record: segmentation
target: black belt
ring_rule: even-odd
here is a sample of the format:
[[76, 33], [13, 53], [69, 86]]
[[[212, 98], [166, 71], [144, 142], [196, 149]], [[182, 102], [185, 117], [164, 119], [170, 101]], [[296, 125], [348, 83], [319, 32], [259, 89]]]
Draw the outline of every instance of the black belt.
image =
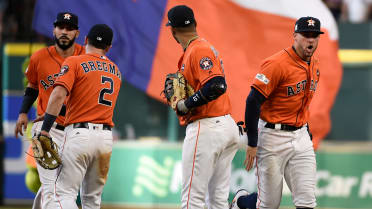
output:
[[[85, 128], [89, 129], [89, 124], [86, 122], [82, 123], [77, 123], [73, 124], [73, 128]], [[111, 128], [112, 129], [110, 125], [104, 124], [103, 125], [102, 130], [110, 130], [111, 132]]]
[[[280, 130], [290, 131], [294, 131], [302, 128], [303, 127], [299, 127], [283, 124], [279, 124], [281, 125]], [[267, 128], [275, 129], [275, 124], [274, 124], [267, 122], [265, 126]]]
[[59, 130], [64, 131], [65, 127], [59, 124], [58, 124], [54, 127]]

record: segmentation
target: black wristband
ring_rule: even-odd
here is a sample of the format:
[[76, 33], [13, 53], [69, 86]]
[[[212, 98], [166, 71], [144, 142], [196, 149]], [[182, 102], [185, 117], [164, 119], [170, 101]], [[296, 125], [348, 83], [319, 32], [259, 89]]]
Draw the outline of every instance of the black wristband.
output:
[[61, 116], [65, 116], [66, 114], [66, 106], [63, 104], [59, 114]]
[[202, 94], [200, 90], [196, 92], [196, 93], [185, 100], [185, 104], [188, 109], [189, 109], [200, 106], [207, 103], [208, 102]]
[[19, 112], [20, 113], [28, 113], [31, 107], [37, 98], [38, 96], [38, 90], [37, 90], [33, 88], [27, 87], [25, 90], [25, 91], [22, 103], [21, 108]]
[[45, 113], [44, 118], [44, 119], [41, 130], [48, 132], [49, 132], [53, 125], [57, 117], [58, 116], [51, 115], [47, 113]]

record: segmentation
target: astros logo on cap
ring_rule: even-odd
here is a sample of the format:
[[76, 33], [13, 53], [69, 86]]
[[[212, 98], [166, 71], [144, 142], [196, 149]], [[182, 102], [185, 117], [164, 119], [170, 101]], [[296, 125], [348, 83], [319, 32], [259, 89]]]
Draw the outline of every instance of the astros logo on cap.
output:
[[71, 16], [71, 15], [67, 13], [65, 14], [64, 15], [64, 19], [66, 19], [70, 20]]
[[315, 26], [315, 21], [312, 19], [311, 19], [306, 22], [308, 22], [308, 26]]

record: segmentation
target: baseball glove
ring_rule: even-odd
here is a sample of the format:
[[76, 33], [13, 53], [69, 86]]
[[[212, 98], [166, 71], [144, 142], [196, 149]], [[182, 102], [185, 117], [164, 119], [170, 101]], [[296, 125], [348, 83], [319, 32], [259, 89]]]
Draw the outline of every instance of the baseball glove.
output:
[[166, 76], [165, 84], [163, 92], [167, 100], [169, 106], [170, 105], [177, 113], [177, 104], [180, 100], [185, 99], [194, 94], [194, 89], [188, 84], [186, 79], [185, 78], [182, 73], [178, 72], [174, 73], [171, 73]]
[[49, 136], [42, 135], [38, 135], [34, 136], [31, 140], [33, 155], [35, 158], [38, 164], [42, 167], [49, 170], [53, 170], [59, 167], [62, 163], [62, 161], [58, 153], [57, 145], [53, 142], [52, 138], [48, 137]]

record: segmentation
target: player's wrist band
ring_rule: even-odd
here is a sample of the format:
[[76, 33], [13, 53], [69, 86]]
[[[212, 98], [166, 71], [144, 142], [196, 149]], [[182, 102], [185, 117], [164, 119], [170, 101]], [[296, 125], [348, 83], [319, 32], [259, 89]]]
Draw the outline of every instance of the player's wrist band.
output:
[[193, 95], [186, 99], [184, 103], [187, 108], [189, 109], [200, 106], [207, 103], [207, 102], [203, 97], [203, 95], [202, 95], [200, 90], [198, 91]]
[[22, 103], [21, 108], [19, 112], [20, 113], [28, 113], [31, 107], [37, 98], [38, 96], [38, 90], [28, 87], [25, 90], [25, 91]]
[[[226, 85], [224, 77], [220, 76], [216, 76], [207, 81], [201, 88], [201, 89], [187, 99], [185, 102], [186, 107], [189, 109], [200, 106], [206, 104], [211, 101], [216, 99], [224, 93], [225, 93], [226, 89]], [[219, 88], [222, 87], [224, 88]]]
[[59, 114], [61, 116], [65, 116], [66, 112], [66, 106], [63, 104]]
[[41, 130], [43, 130], [47, 132], [49, 132], [53, 125], [57, 117], [58, 116], [51, 115], [47, 113], [45, 113], [44, 118], [44, 119]]

